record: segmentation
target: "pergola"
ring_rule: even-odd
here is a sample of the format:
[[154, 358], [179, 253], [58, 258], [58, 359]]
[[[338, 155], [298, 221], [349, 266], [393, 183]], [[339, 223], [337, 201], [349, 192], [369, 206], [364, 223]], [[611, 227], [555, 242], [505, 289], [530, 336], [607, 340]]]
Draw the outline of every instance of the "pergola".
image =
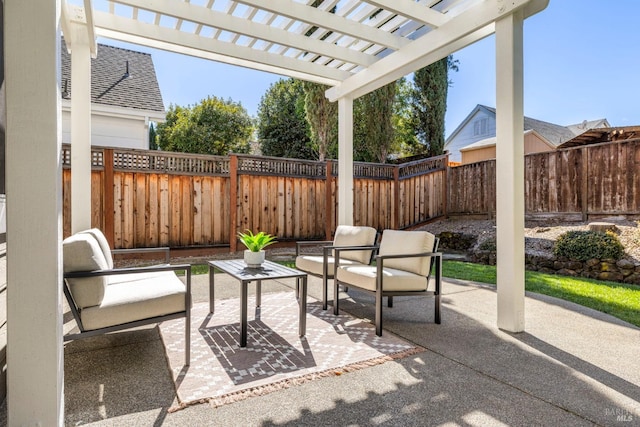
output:
[[10, 425], [63, 425], [63, 388], [61, 232], [62, 200], [61, 182], [60, 31], [64, 33], [72, 60], [72, 193], [73, 231], [90, 227], [90, 57], [96, 54], [96, 36], [104, 37], [329, 85], [326, 98], [339, 103], [339, 223], [353, 223], [352, 116], [353, 100], [492, 34], [496, 34], [498, 299], [498, 328], [512, 332], [524, 331], [524, 233], [523, 124], [523, 20], [547, 7], [548, 0], [91, 0], [44, 1], [4, 0], [4, 40], [6, 95], [8, 294], [8, 413]]

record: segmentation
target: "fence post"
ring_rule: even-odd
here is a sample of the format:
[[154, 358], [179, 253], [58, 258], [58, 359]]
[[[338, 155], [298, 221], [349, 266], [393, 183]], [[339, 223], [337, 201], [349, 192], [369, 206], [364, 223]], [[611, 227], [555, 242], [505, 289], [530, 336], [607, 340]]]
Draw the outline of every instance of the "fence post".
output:
[[399, 173], [400, 165], [395, 165], [393, 171], [393, 182], [394, 186], [393, 195], [393, 219], [392, 228], [396, 230], [400, 229], [399, 211], [400, 213], [400, 198], [399, 177]]
[[581, 199], [582, 217], [582, 221], [588, 221], [588, 178], [589, 174], [588, 157], [588, 147], [586, 146], [581, 149], [582, 165], [581, 188]]
[[230, 252], [237, 252], [237, 223], [238, 199], [238, 156], [231, 153], [230, 158], [229, 172], [230, 178], [230, 234]]
[[114, 190], [114, 153], [113, 149], [104, 148], [103, 153], [104, 181], [103, 186], [104, 219], [104, 234], [111, 248], [115, 250], [115, 231], [114, 227], [115, 215]]
[[332, 240], [332, 225], [334, 216], [336, 211], [332, 196], [333, 179], [332, 172], [332, 163], [329, 159], [326, 163], [325, 193], [325, 240]]
[[444, 168], [442, 188], [443, 205], [443, 209], [442, 216], [446, 219], [448, 216], [448, 188], [450, 167], [449, 166], [449, 155], [450, 154], [446, 153], [444, 161]]

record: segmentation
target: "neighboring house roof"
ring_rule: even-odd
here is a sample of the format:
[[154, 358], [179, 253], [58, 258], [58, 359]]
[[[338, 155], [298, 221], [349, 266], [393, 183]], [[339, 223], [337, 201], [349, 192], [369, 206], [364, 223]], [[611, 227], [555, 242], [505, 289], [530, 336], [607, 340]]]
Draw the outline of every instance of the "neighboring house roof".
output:
[[[585, 121], [579, 124], [564, 126], [531, 118], [524, 116], [524, 132], [534, 130], [538, 135], [552, 146], [556, 148], [565, 142], [570, 140], [586, 130], [598, 127], [609, 126], [608, 120], [604, 119]], [[480, 110], [492, 116], [496, 117], [496, 109], [484, 105], [478, 104], [466, 118], [461, 123], [447, 139], [445, 146], [456, 137], [456, 136], [472, 119]], [[495, 137], [489, 138], [469, 145], [459, 150], [462, 151], [473, 147], [478, 148], [477, 144], [482, 143], [485, 145], [491, 145], [490, 139], [495, 144]]]
[[557, 147], [559, 148], [566, 148], [585, 145], [632, 139], [640, 138], [640, 126], [627, 126], [625, 127], [608, 127], [592, 129], [586, 131]]
[[[534, 130], [541, 136], [555, 147], [564, 142], [574, 137], [576, 134], [567, 127], [539, 120], [524, 116], [524, 130]], [[484, 106], [482, 107], [491, 112], [495, 117], [496, 109], [491, 107]]]
[[571, 125], [565, 126], [568, 128], [576, 135], [580, 135], [582, 133], [591, 129], [602, 128], [609, 128], [610, 126], [606, 118], [604, 119], [600, 119], [589, 121], [585, 120], [578, 124]]
[[[126, 49], [98, 44], [97, 58], [91, 60], [91, 102], [105, 105], [161, 112], [165, 111], [151, 55]], [[71, 57], [68, 52], [63, 38], [62, 40], [61, 59], [61, 88], [64, 99], [68, 99], [72, 96], [71, 77]], [[128, 78], [126, 75], [128, 62]]]

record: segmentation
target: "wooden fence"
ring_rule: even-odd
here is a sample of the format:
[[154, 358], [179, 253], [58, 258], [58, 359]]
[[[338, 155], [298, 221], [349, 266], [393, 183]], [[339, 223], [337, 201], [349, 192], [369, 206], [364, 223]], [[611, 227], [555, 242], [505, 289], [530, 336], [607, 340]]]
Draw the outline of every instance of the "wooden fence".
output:
[[[525, 172], [525, 212], [528, 217], [545, 217], [581, 220], [608, 215], [640, 215], [640, 138], [527, 155], [524, 162]], [[448, 173], [448, 190], [447, 215], [458, 215], [481, 214], [491, 218], [495, 215], [496, 199], [496, 172], [495, 159], [451, 168]]]
[[[337, 165], [335, 161], [322, 162], [238, 155], [226, 156], [204, 156], [179, 153], [101, 148], [92, 149], [92, 225], [101, 228], [115, 248], [170, 246], [174, 248], [225, 246], [236, 249], [236, 233], [246, 229], [264, 231], [277, 236], [279, 240], [330, 239], [337, 223], [338, 189]], [[445, 215], [447, 190], [447, 156], [442, 156], [398, 165], [359, 163], [354, 164], [354, 224], [368, 225], [377, 229], [410, 227]], [[63, 148], [63, 224], [65, 237], [70, 234], [70, 147], [66, 144]]]

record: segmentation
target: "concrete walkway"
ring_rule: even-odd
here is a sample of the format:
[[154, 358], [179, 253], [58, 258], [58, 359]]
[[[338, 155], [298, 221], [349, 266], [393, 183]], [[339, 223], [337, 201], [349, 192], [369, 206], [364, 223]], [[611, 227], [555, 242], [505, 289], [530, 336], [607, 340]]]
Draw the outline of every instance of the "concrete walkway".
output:
[[[217, 408], [204, 404], [192, 406], [174, 413], [167, 412], [175, 403], [175, 393], [157, 328], [69, 343], [65, 349], [65, 408], [67, 425], [142, 426], [301, 426], [365, 426], [374, 425], [397, 426], [496, 426], [500, 425], [519, 426], [640, 426], [640, 329], [609, 316], [574, 304], [530, 293], [526, 299], [526, 332], [512, 335], [496, 328], [496, 293], [493, 287], [447, 279], [444, 284], [442, 325], [433, 324], [433, 299], [426, 297], [394, 298], [394, 308], [385, 310], [385, 328], [428, 350], [410, 357], [335, 377], [319, 379], [302, 385]], [[341, 307], [355, 316], [373, 318], [373, 300], [365, 295], [350, 291]], [[208, 276], [194, 276], [194, 301], [207, 301]], [[220, 276], [221, 291], [216, 297], [237, 297], [237, 284], [226, 276]], [[310, 277], [309, 295], [320, 297], [320, 281]], [[263, 292], [283, 289], [280, 283], [264, 282]]]

